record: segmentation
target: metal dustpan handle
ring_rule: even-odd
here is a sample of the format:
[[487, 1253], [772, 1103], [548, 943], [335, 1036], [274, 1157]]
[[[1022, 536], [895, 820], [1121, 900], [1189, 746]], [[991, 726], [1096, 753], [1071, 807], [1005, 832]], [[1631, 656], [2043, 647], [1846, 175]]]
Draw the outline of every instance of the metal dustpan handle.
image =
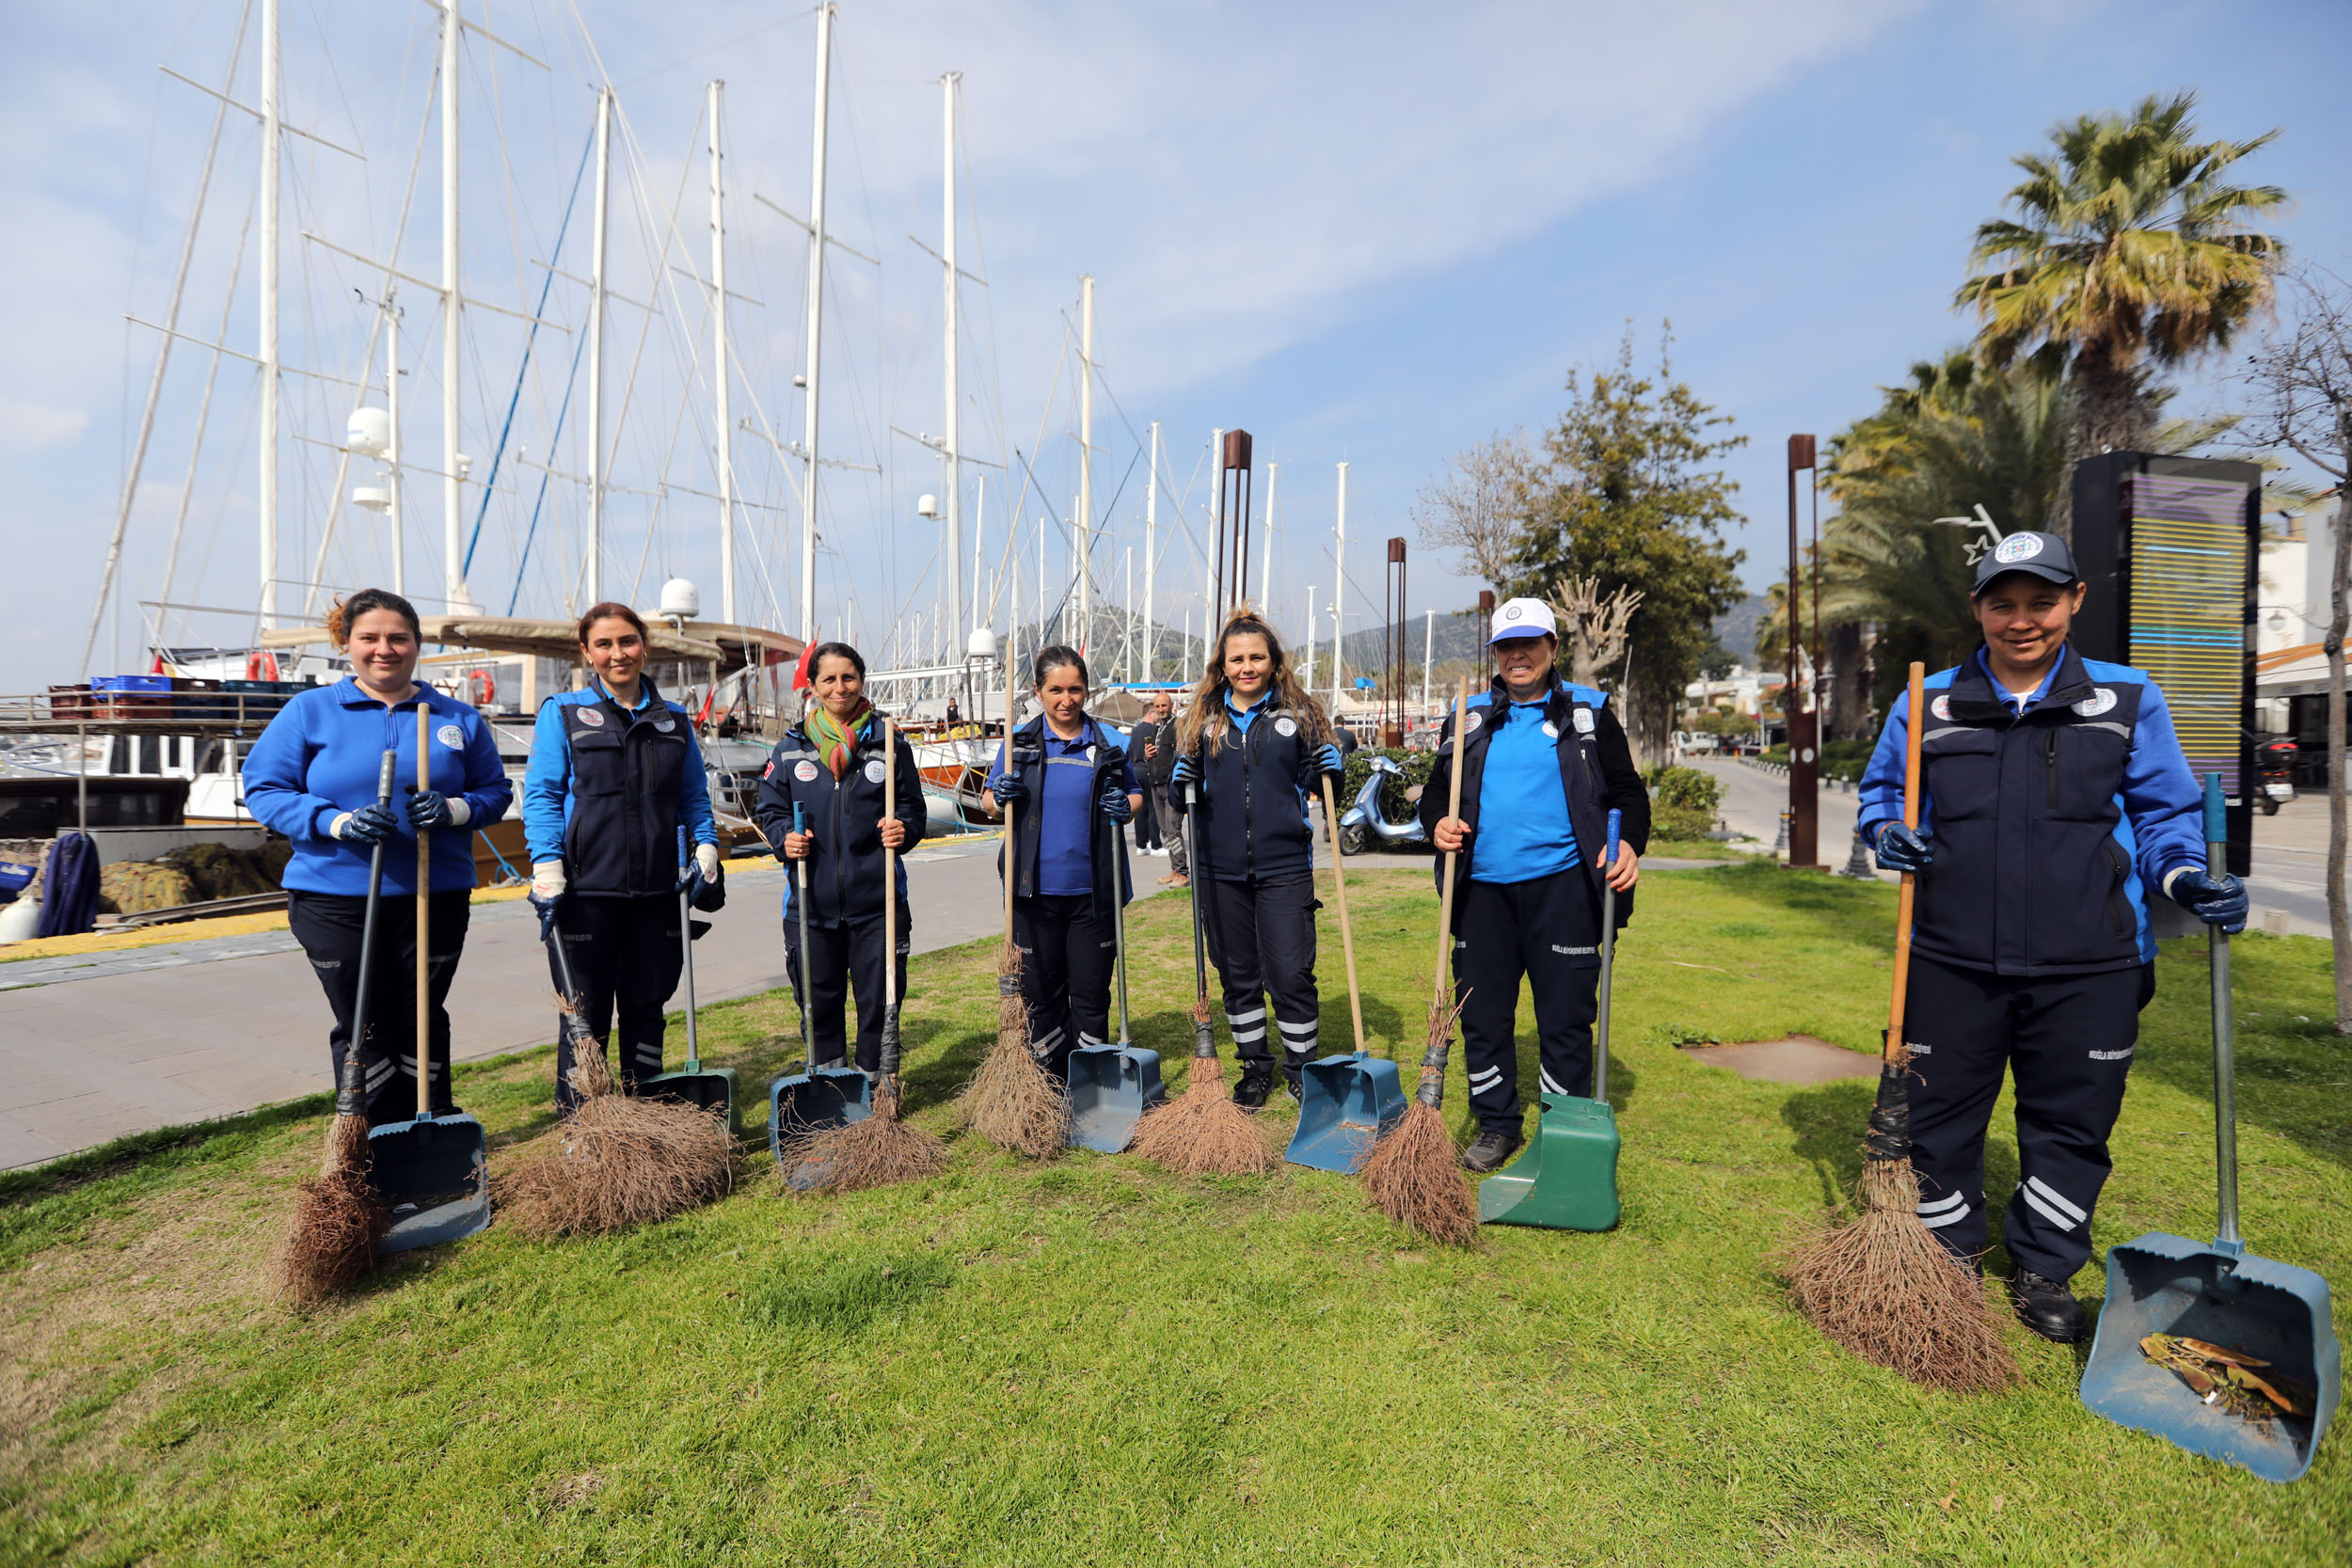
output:
[[690, 882], [685, 871], [691, 850], [686, 828], [679, 826], [676, 837], [681, 874], [679, 895], [682, 955], [682, 979], [685, 994], [685, 1025], [687, 1040], [687, 1058], [684, 1070], [691, 1074], [700, 1070], [692, 942], [693, 928]]
[[1594, 1101], [1604, 1104], [1608, 1102], [1607, 1084], [1611, 1014], [1611, 996], [1615, 929], [1615, 891], [1608, 879], [1618, 857], [1622, 817], [1622, 810], [1612, 808], [1607, 815], [1605, 853], [1602, 871], [1602, 925], [1592, 1085]]
[[[414, 1046], [416, 1065], [418, 1121], [433, 1121], [430, 1051], [430, 852], [431, 830], [421, 826], [417, 830], [417, 864], [415, 900], [415, 936], [416, 951]], [[430, 790], [430, 758], [429, 750], [431, 713], [421, 684], [417, 694], [416, 764], [419, 794]]]
[[[2246, 1250], [2239, 1226], [2234, 1094], [2234, 1032], [2229, 934], [2218, 925], [2208, 925], [2214, 1052], [2217, 1218], [2216, 1249], [2241, 1256]], [[2209, 874], [2226, 874], [2227, 835], [2225, 803], [2219, 772], [2211, 770], [2204, 776], [2203, 824]]]

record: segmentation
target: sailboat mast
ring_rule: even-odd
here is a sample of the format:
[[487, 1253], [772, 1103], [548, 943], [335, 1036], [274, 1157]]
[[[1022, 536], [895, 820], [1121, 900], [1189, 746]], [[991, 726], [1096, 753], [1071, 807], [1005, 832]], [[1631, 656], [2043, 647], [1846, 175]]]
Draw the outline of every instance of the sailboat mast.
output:
[[1093, 364], [1094, 277], [1089, 274], [1081, 277], [1081, 304], [1080, 459], [1075, 562], [1078, 636], [1075, 641], [1082, 652], [1087, 648], [1092, 628], [1091, 616], [1089, 548], [1093, 516], [1091, 505], [1091, 420]]
[[[708, 84], [710, 230], [714, 334], [713, 361], [715, 447], [718, 492], [722, 621], [737, 625], [733, 541], [732, 425], [729, 398], [731, 378], [727, 333], [721, 124], [723, 81], [714, 80]], [[810, 421], [814, 445], [814, 415]], [[814, 374], [812, 356], [812, 411]]]
[[1150, 466], [1146, 508], [1146, 542], [1143, 599], [1145, 648], [1143, 661], [1144, 680], [1152, 680], [1152, 659], [1156, 640], [1152, 617], [1154, 603], [1154, 578], [1156, 561], [1156, 500], [1159, 485], [1160, 422], [1154, 420], [1149, 426]]
[[1332, 647], [1332, 716], [1335, 721], [1339, 711], [1343, 664], [1343, 605], [1345, 579], [1344, 564], [1347, 462], [1337, 464], [1337, 500], [1335, 587], [1332, 607], [1334, 632]]
[[831, 32], [836, 8], [829, 2], [818, 7], [808, 275], [804, 406], [803, 515], [801, 548], [801, 597], [799, 635], [805, 642], [815, 637], [815, 565], [817, 527], [822, 300], [826, 215], [825, 201]]
[[281, 125], [279, 112], [279, 0], [262, 0], [262, 159], [260, 206], [260, 304], [259, 527], [260, 625], [266, 629], [276, 624], [277, 602], [279, 406], [279, 223]]
[[1271, 567], [1275, 521], [1275, 491], [1279, 463], [1269, 462], [1265, 515], [1265, 537], [1262, 547], [1261, 603], [1265, 614], [1272, 616], [1275, 600]]
[[388, 499], [387, 518], [392, 555], [393, 592], [405, 597], [405, 538], [402, 530], [401, 434], [399, 368], [399, 311], [396, 287], [388, 287], [383, 311], [387, 351], [386, 368], [388, 442], [385, 457]]
[[444, 0], [441, 40], [441, 117], [442, 382], [444, 554], [444, 610], [461, 614], [471, 607], [463, 571], [462, 481], [460, 475], [459, 415], [461, 325], [459, 249], [458, 73], [461, 25], [455, 0]]
[[[961, 538], [961, 478], [959, 371], [958, 214], [956, 193], [956, 109], [961, 72], [951, 71], [942, 75], [944, 116], [943, 150], [943, 216], [945, 294], [945, 407], [942, 440], [946, 470], [946, 527], [945, 558], [947, 567], [948, 627], [959, 643], [972, 627], [964, 625]], [[949, 657], [960, 659], [964, 656], [961, 645], [948, 648]]]
[[602, 602], [601, 554], [606, 478], [602, 363], [606, 311], [610, 135], [612, 92], [609, 86], [598, 89], [589, 330], [588, 430], [590, 446], [588, 471], [588, 512], [584, 591], [588, 605]]

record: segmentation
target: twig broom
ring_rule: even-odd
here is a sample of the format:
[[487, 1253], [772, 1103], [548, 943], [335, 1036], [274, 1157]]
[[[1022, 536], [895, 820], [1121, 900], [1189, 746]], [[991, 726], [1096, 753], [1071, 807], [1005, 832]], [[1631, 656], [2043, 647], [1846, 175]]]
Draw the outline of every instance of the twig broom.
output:
[[1201, 857], [1197, 787], [1187, 783], [1184, 828], [1194, 873], [1191, 889], [1196, 989], [1193, 1011], [1194, 1048], [1184, 1092], [1153, 1107], [1138, 1122], [1131, 1148], [1163, 1167], [1184, 1174], [1261, 1174], [1277, 1168], [1279, 1157], [1258, 1122], [1225, 1092], [1223, 1067], [1215, 1043], [1206, 975], [1204, 919], [1213, 882]]
[[[1924, 1386], [1954, 1391], [1997, 1388], [2015, 1381], [2019, 1371], [1986, 1305], [1981, 1281], [1937, 1241], [1916, 1213], [1920, 1188], [1910, 1160], [1905, 1009], [1915, 893], [1914, 873], [1901, 878], [1888, 1025], [1883, 1037], [1883, 1070], [1865, 1141], [1860, 1215], [1833, 1227], [1791, 1254], [1787, 1272], [1800, 1308], [1828, 1337], [1858, 1355]], [[1916, 829], [1921, 800], [1921, 738], [1926, 721], [1923, 664], [1911, 663], [1903, 824]]]
[[[852, 1192], [936, 1174], [946, 1164], [946, 1148], [937, 1136], [901, 1121], [900, 1050], [896, 851], [885, 846], [884, 919], [886, 999], [880, 1048], [879, 1074], [870, 1115], [862, 1119], [795, 1136], [786, 1142], [784, 1164], [810, 1173], [809, 1190]], [[895, 811], [897, 800], [897, 732], [891, 720], [882, 721], [885, 758], [885, 815]]]
[[[279, 1293], [296, 1307], [310, 1307], [352, 1289], [373, 1264], [375, 1245], [389, 1227], [389, 1213], [367, 1173], [368, 1134], [365, 1051], [372, 1009], [372, 988], [386, 846], [380, 842], [372, 848], [351, 1029], [338, 1080], [336, 1112], [328, 1126], [326, 1153], [318, 1176], [300, 1184], [296, 1210], [277, 1258]], [[377, 804], [389, 809], [398, 767], [397, 750], [386, 749], [381, 759]]]
[[666, 1100], [632, 1098], [621, 1092], [607, 1065], [604, 1047], [586, 1027], [561, 935], [549, 921], [545, 932], [564, 989], [556, 997], [561, 1027], [572, 1048], [571, 1083], [583, 1098], [568, 1118], [532, 1142], [501, 1180], [501, 1203], [511, 1224], [532, 1241], [608, 1233], [662, 1220], [721, 1196], [732, 1187], [734, 1147], [723, 1107], [706, 1111]]
[[[1065, 1146], [1068, 1117], [1067, 1101], [1030, 1049], [1028, 1011], [1022, 992], [1022, 960], [1014, 938], [1013, 891], [1019, 875], [1015, 804], [1005, 802], [1006, 823], [1003, 844], [1004, 938], [997, 967], [998, 1038], [958, 1100], [969, 1123], [982, 1137], [1007, 1149], [1039, 1161], [1051, 1157]], [[1012, 765], [1016, 691], [1014, 668], [1008, 657], [1004, 741], [1006, 767]]]
[[[1478, 1229], [1476, 1193], [1461, 1170], [1441, 1111], [1444, 1078], [1460, 1006], [1449, 993], [1449, 958], [1453, 943], [1452, 916], [1458, 860], [1457, 851], [1444, 852], [1438, 940], [1426, 1040], [1416, 1096], [1395, 1126], [1375, 1142], [1361, 1169], [1369, 1196], [1391, 1221], [1447, 1245], [1469, 1245]], [[1457, 693], [1453, 726], [1454, 761], [1450, 771], [1448, 818], [1459, 817], [1462, 771], [1460, 757], [1467, 711], [1466, 693]]]

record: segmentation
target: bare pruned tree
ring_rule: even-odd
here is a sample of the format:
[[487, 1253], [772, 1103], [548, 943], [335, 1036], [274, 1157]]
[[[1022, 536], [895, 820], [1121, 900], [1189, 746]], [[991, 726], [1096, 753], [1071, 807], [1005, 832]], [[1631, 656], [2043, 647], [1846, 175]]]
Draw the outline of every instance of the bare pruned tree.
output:
[[2278, 291], [2290, 325], [2274, 333], [2249, 363], [2245, 378], [2255, 393], [2255, 408], [2243, 432], [2249, 446], [2290, 449], [2337, 482], [2337, 504], [2329, 580], [2329, 620], [2323, 645], [2328, 668], [2327, 729], [2329, 835], [2327, 881], [2334, 974], [2336, 1031], [2352, 1035], [2352, 902], [2347, 901], [2346, 688], [2345, 637], [2352, 628], [2352, 286], [2332, 273], [2308, 264], [2283, 275]]
[[1484, 581], [1498, 587], [1508, 578], [1520, 528], [1522, 482], [1534, 467], [1534, 456], [1521, 431], [1493, 436], [1453, 455], [1442, 473], [1424, 482], [1410, 515], [1422, 547], [1460, 550]]
[[1632, 616], [1643, 601], [1643, 592], [1623, 585], [1603, 596], [1597, 577], [1579, 578], [1564, 575], [1555, 580], [1551, 603], [1560, 616], [1562, 641], [1568, 656], [1571, 681], [1591, 688], [1615, 664], [1626, 648]]

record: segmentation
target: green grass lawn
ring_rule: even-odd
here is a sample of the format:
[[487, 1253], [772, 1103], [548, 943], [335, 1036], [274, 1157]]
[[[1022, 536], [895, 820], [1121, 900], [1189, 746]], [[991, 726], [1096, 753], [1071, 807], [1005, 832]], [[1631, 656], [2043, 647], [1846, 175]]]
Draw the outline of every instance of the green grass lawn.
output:
[[[1934, 1396], [1844, 1356], [1789, 1310], [1770, 1255], [1852, 1186], [1867, 1088], [1756, 1085], [1692, 1060], [1675, 1042], [1807, 1034], [1874, 1050], [1887, 977], [1892, 891], [1747, 865], [1652, 876], [1620, 955], [1613, 1091], [1624, 1134], [1622, 1225], [1605, 1236], [1495, 1228], [1468, 1253], [1423, 1246], [1370, 1212], [1349, 1179], [1290, 1168], [1265, 1179], [1180, 1180], [1129, 1158], [1071, 1154], [1040, 1168], [960, 1138], [946, 1176], [844, 1199], [788, 1195], [761, 1148], [728, 1200], [664, 1226], [602, 1241], [536, 1247], [501, 1229], [390, 1263], [356, 1301], [305, 1319], [268, 1301], [263, 1260], [323, 1127], [315, 1106], [19, 1177], [0, 1190], [0, 1562], [882, 1563], [2277, 1562], [2345, 1561], [2352, 1521], [2352, 1439], [2338, 1432], [2305, 1481], [2278, 1488], [2091, 1418], [2074, 1397], [2082, 1355], [2010, 1330], [2026, 1383], [2000, 1396]], [[2352, 1069], [2331, 1030], [2324, 944], [2251, 937], [2238, 944], [2244, 1225], [2255, 1249], [2352, 1283]], [[2202, 1237], [2212, 1230], [2210, 1087], [2201, 943], [2165, 957], [2096, 1227], [2099, 1249], [2154, 1227]], [[914, 1117], [952, 1134], [950, 1097], [993, 1038], [993, 949], [969, 947], [916, 959], [905, 1018]], [[1423, 864], [1350, 878], [1375, 1046], [1418, 1045], [1435, 947], [1430, 881]], [[1171, 895], [1134, 912], [1136, 1033], [1181, 1072], [1191, 989], [1185, 901]], [[546, 1053], [460, 1073], [459, 1092], [503, 1149], [552, 1120]], [[786, 997], [710, 1008], [705, 1049], [755, 1087], [798, 1048]], [[1326, 893], [1327, 1044], [1346, 1035], [1339, 942]], [[1994, 1117], [1989, 1189], [2016, 1180], [2006, 1105]], [[1448, 1112], [1464, 1127], [1458, 1051]]]

